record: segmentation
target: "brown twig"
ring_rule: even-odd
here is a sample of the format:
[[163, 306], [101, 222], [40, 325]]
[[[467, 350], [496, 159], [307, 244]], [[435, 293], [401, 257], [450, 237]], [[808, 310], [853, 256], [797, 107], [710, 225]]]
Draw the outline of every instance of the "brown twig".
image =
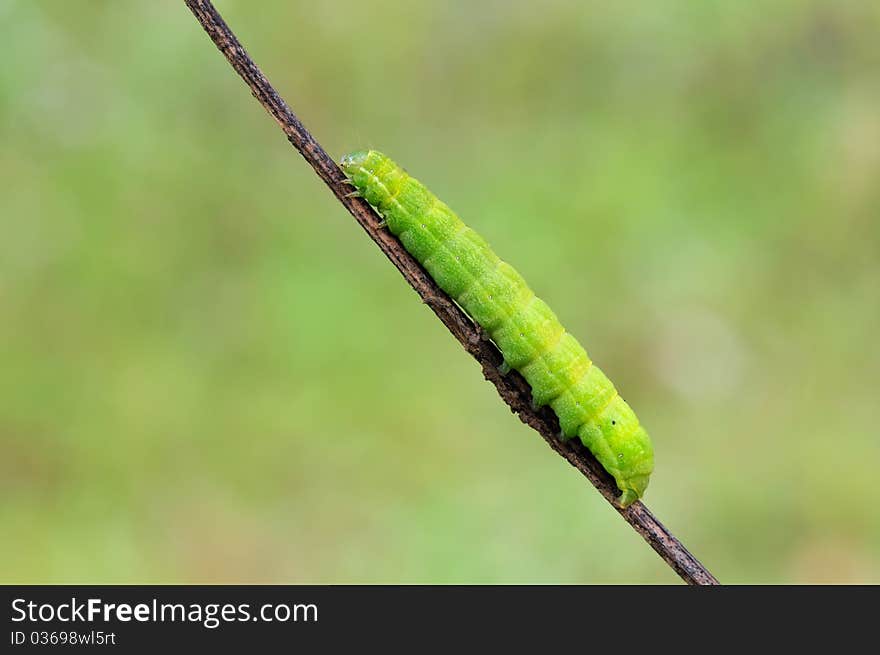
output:
[[250, 88], [253, 95], [274, 118], [290, 141], [398, 270], [455, 337], [482, 367], [485, 378], [494, 384], [504, 400], [521, 420], [535, 429], [551, 447], [584, 475], [615, 509], [687, 583], [699, 585], [719, 584], [717, 580], [651, 513], [643, 503], [636, 502], [626, 509], [619, 508], [614, 501], [619, 492], [612, 479], [588, 450], [574, 440], [564, 442], [555, 437], [559, 432], [558, 420], [549, 408], [531, 409], [531, 389], [519, 373], [512, 371], [503, 377], [498, 371], [503, 356], [493, 344], [484, 338], [481, 331], [441, 289], [392, 235], [380, 227], [380, 218], [363, 199], [347, 196], [351, 189], [339, 167], [306, 129], [255, 64], [209, 0], [185, 0], [187, 5], [221, 52]]

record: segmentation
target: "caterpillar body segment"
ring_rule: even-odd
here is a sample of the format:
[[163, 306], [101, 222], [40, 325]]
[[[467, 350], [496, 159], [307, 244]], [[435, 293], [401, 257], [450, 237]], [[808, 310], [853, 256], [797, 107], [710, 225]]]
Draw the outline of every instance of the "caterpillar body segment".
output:
[[634, 413], [602, 371], [591, 360], [579, 342], [565, 330], [552, 310], [533, 292], [517, 271], [494, 253], [484, 239], [465, 224], [427, 188], [382, 153], [373, 150], [350, 153], [341, 159], [341, 167], [353, 185], [381, 214], [388, 228], [440, 286], [488, 333], [504, 355], [505, 366], [517, 369], [531, 386], [535, 406], [549, 405], [558, 417], [563, 438], [578, 437], [614, 479], [621, 492], [618, 501], [624, 508], [643, 495], [653, 468], [653, 449], [650, 439]]

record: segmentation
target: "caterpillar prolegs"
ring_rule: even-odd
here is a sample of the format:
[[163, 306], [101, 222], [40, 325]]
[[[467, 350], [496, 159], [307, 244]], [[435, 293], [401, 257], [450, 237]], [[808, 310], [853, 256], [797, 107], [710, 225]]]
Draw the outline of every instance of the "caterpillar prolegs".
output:
[[616, 481], [621, 494], [618, 500], [624, 508], [643, 495], [653, 468], [653, 445], [633, 412], [598, 366], [594, 365], [579, 342], [563, 328], [553, 311], [532, 291], [518, 272], [494, 253], [487, 242], [417, 180], [383, 154], [373, 150], [350, 153], [341, 159], [341, 167], [360, 194], [381, 213], [388, 228], [439, 285], [490, 335], [503, 354], [505, 365], [518, 370], [530, 385], [536, 406], [550, 405], [558, 417], [563, 438], [578, 437]]

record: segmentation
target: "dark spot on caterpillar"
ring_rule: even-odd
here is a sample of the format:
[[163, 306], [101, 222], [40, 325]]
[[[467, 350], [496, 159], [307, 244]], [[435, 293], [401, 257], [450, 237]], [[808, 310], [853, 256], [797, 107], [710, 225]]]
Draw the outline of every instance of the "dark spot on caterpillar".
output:
[[616, 425], [616, 421], [614, 420], [612, 420], [611, 423], [612, 425]]

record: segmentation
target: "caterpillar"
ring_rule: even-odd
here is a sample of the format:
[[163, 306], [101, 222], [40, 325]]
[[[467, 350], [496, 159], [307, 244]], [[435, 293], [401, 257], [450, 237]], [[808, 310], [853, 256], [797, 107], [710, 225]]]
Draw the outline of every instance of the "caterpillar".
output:
[[504, 356], [503, 370], [517, 369], [530, 385], [534, 406], [550, 405], [558, 418], [563, 439], [578, 437], [610, 474], [621, 492], [617, 502], [625, 508], [643, 495], [654, 467], [653, 444], [632, 410], [598, 366], [593, 363], [577, 339], [565, 330], [555, 314], [530, 288], [518, 272], [494, 253], [487, 242], [424, 186], [384, 154], [371, 150], [353, 152], [341, 158], [340, 166], [357, 193], [380, 212], [385, 225], [436, 282], [489, 335]]

